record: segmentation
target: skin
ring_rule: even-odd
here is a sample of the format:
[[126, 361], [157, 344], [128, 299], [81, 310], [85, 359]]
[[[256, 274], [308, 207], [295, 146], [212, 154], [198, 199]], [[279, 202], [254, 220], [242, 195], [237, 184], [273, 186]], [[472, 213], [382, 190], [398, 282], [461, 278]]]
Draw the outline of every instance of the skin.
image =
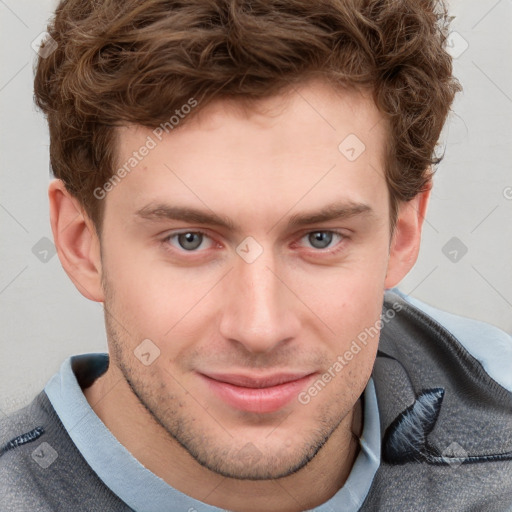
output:
[[[378, 322], [385, 289], [395, 286], [416, 262], [429, 192], [400, 205], [397, 226], [391, 235], [388, 194], [382, 164], [387, 125], [367, 94], [332, 89], [322, 82], [308, 82], [287, 94], [258, 101], [257, 109], [241, 109], [235, 101], [216, 101], [164, 138], [127, 177], [107, 194], [101, 243], [88, 216], [59, 180], [52, 181], [49, 191], [53, 235], [63, 267], [84, 297], [104, 304], [111, 363], [107, 373], [83, 391], [92, 408], [117, 438], [143, 465], [174, 487], [199, 500], [223, 508], [242, 511], [297, 511], [318, 506], [335, 494], [347, 479], [359, 449], [353, 438], [362, 432], [361, 396], [370, 376], [379, 341], [377, 335], [306, 405], [295, 398], [274, 413], [239, 411], [216, 396], [198, 373], [221, 372], [259, 376], [282, 372], [304, 372], [320, 378], [362, 331]], [[136, 211], [159, 204], [194, 208], [230, 219], [235, 229], [191, 221], [141, 218]], [[348, 216], [287, 228], [289, 217], [319, 211], [330, 203], [363, 204], [370, 209]], [[153, 131], [137, 125], [119, 129], [118, 164], [122, 165]], [[346, 135], [355, 133], [367, 149], [352, 163], [337, 148]], [[133, 352], [147, 338], [161, 351], [150, 366], [143, 365]], [[248, 264], [235, 250], [250, 235], [264, 252]], [[187, 251], [177, 233], [201, 231], [206, 235], [197, 249]], [[320, 231], [326, 239], [326, 248], [319, 248], [311, 234]]]

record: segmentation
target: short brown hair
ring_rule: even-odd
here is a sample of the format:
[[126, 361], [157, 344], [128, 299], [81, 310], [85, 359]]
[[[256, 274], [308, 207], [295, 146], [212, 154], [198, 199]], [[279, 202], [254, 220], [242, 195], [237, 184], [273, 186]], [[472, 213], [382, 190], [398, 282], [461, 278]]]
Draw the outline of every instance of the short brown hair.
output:
[[47, 30], [58, 46], [48, 57], [40, 51], [35, 78], [35, 102], [47, 115], [50, 132], [50, 160], [53, 173], [80, 202], [100, 233], [103, 207], [93, 193], [114, 175], [116, 160], [116, 126], [136, 124], [154, 128], [169, 120], [170, 115], [193, 98], [198, 101], [195, 113], [213, 100], [227, 97], [251, 100], [271, 96], [310, 78], [321, 78], [334, 85], [370, 88], [377, 106], [388, 121], [389, 131], [385, 169], [391, 201], [392, 223], [399, 201], [408, 201], [429, 185], [433, 166], [439, 162], [435, 148], [455, 94], [461, 87], [452, 74], [452, 61], [445, 48], [449, 18], [443, 1], [412, 0], [61, 0]]

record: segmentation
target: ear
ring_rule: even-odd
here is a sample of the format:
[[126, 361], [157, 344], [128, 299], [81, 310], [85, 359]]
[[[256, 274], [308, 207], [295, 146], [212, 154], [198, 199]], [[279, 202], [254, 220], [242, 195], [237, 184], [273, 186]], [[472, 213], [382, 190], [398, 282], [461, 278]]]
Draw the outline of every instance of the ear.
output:
[[432, 183], [425, 191], [420, 193], [411, 200], [407, 202], [402, 202], [399, 206], [397, 221], [391, 243], [385, 285], [386, 289], [396, 286], [406, 275], [412, 268], [416, 262], [419, 253], [422, 228], [427, 209]]
[[51, 226], [55, 243], [60, 261], [65, 271], [82, 295], [91, 300], [103, 303], [104, 298], [101, 280], [102, 271], [101, 267], [100, 244], [93, 224], [76, 198], [69, 193], [62, 180], [56, 179], [51, 182], [48, 193], [49, 197]]

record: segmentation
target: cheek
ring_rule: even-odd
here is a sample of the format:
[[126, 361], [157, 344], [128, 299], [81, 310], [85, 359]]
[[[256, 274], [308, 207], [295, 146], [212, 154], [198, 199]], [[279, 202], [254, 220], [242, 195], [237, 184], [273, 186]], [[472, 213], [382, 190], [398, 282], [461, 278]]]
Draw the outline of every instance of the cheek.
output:
[[123, 332], [130, 337], [130, 346], [136, 346], [144, 339], [152, 339], [168, 356], [173, 356], [185, 347], [190, 339], [194, 339], [194, 332], [205, 332], [206, 313], [205, 308], [208, 304], [208, 292], [218, 280], [218, 276], [211, 272], [200, 277], [191, 275], [190, 271], [174, 268], [161, 262], [150, 261], [143, 258], [144, 251], [140, 250], [139, 257], [125, 258], [123, 254], [114, 250], [109, 254], [112, 264], [105, 267], [107, 271], [109, 287], [114, 293], [108, 306], [116, 320], [124, 327]]
[[367, 257], [360, 253], [352, 261], [348, 261], [336, 268], [325, 269], [301, 273], [295, 280], [297, 288], [296, 293], [336, 334], [346, 340], [348, 336], [356, 336], [359, 331], [374, 324], [378, 320], [382, 307], [387, 261], [387, 255], [384, 249], [369, 251]]
[[166, 286], [165, 277], [141, 257], [142, 251], [134, 248], [130, 250], [116, 243], [116, 239], [111, 239], [110, 249], [105, 251], [103, 266], [109, 291], [106, 298], [107, 304], [116, 320], [123, 326], [134, 342], [142, 336], [142, 339], [160, 336], [171, 327], [172, 317], [169, 312], [174, 310], [172, 301], [176, 299], [177, 294], [170, 287]]

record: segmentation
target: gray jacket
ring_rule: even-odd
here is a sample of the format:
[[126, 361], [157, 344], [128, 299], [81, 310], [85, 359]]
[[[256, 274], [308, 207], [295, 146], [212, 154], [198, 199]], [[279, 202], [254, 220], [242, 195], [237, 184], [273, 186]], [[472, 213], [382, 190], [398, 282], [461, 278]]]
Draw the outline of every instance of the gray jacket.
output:
[[[383, 316], [392, 311], [396, 319], [383, 325], [373, 375], [379, 407], [382, 437], [382, 461], [360, 511], [393, 511], [512, 512], [512, 393], [493, 380], [480, 364], [454, 336], [433, 319], [392, 292], [385, 295]], [[0, 512], [50, 511], [127, 512], [132, 510], [106, 486], [88, 465], [68, 435], [43, 390], [27, 407], [0, 421]], [[38, 456], [33, 443], [58, 452], [60, 460], [58, 473], [54, 465], [46, 471], [31, 459]]]

